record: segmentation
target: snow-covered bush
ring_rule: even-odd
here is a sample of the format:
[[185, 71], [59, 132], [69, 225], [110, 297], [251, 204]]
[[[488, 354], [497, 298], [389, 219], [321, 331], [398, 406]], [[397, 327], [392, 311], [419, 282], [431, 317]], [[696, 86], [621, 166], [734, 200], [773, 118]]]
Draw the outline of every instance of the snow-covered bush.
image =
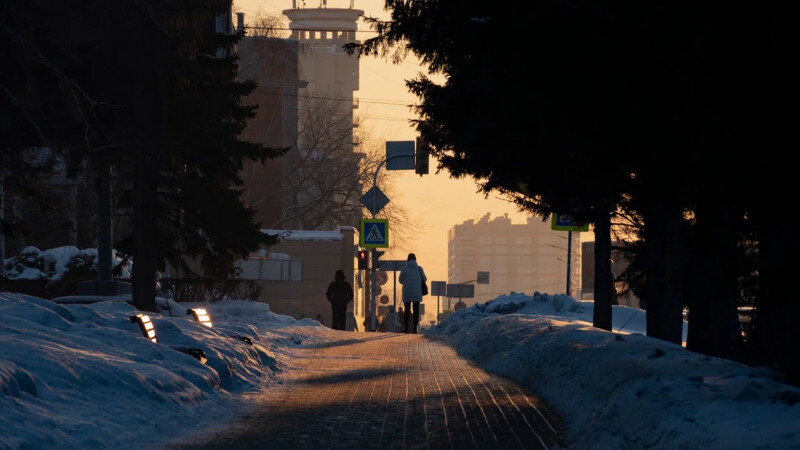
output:
[[[78, 282], [96, 279], [97, 261], [97, 250], [93, 248], [79, 249], [73, 246], [63, 246], [42, 251], [35, 247], [30, 246], [23, 249], [20, 254], [5, 260], [6, 279], [4, 288], [12, 291], [50, 298], [58, 296], [74, 294]], [[130, 279], [131, 269], [131, 262], [115, 256], [113, 259], [115, 276], [122, 279]]]

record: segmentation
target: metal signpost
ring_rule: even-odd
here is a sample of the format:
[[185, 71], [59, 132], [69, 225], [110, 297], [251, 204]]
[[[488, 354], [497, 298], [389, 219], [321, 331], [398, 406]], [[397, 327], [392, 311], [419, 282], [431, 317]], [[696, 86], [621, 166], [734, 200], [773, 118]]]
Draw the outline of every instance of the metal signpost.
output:
[[361, 204], [366, 207], [371, 214], [373, 218], [391, 201], [386, 196], [377, 186], [374, 186], [362, 196], [360, 200]]
[[415, 154], [415, 141], [388, 141], [386, 144], [387, 170], [414, 170], [416, 165]]
[[[371, 214], [372, 219], [361, 219], [360, 238], [362, 247], [371, 249], [371, 285], [376, 286], [376, 273], [378, 268], [377, 253], [376, 248], [383, 248], [388, 247], [388, 220], [374, 218], [388, 204], [389, 199], [377, 186], [377, 175], [385, 163], [388, 170], [416, 170], [416, 154], [415, 141], [386, 141], [386, 159], [379, 164], [374, 172], [372, 188], [361, 198], [361, 202]], [[370, 322], [372, 331], [376, 331], [376, 291], [372, 288], [370, 303]], [[395, 282], [395, 307], [396, 305], [396, 280]]]
[[407, 260], [384, 260], [379, 262], [377, 267], [381, 270], [387, 271], [400, 271], [407, 264]]
[[581, 232], [585, 232], [589, 230], [589, 225], [576, 222], [572, 216], [560, 214], [552, 214], [551, 229], [555, 231], [568, 231], [567, 260], [566, 287], [566, 295], [571, 297], [571, 263], [572, 241], [572, 234], [574, 231]]
[[379, 261], [377, 265], [380, 270], [386, 272], [393, 271], [393, 297], [395, 309], [396, 311], [397, 305], [397, 272], [401, 270], [406, 265], [407, 261], [405, 260], [385, 260], [383, 261]]
[[474, 290], [475, 286], [471, 284], [459, 283], [457, 284], [447, 284], [446, 292], [448, 299], [448, 310], [450, 310], [450, 298], [458, 298], [460, 302], [464, 298], [474, 298]]
[[[361, 198], [361, 202], [372, 215], [372, 219], [361, 219], [360, 241], [362, 247], [372, 249], [372, 286], [376, 286], [375, 274], [378, 261], [376, 248], [384, 248], [389, 246], [389, 221], [384, 219], [376, 219], [375, 216], [389, 203], [389, 199], [378, 187], [378, 174], [385, 163], [387, 170], [415, 170], [415, 155], [414, 141], [386, 142], [386, 158], [378, 165], [372, 177], [372, 188]], [[373, 288], [370, 294], [370, 330], [374, 332], [377, 328], [375, 313], [377, 303], [375, 297], [377, 291]], [[398, 296], [395, 292], [395, 303]]]
[[371, 249], [388, 247], [389, 224], [387, 219], [364, 219], [362, 218], [360, 222], [360, 230], [359, 243], [362, 248], [367, 248]]
[[437, 296], [437, 322], [440, 312], [440, 296], [446, 296], [446, 291], [447, 283], [444, 281], [431, 281], [431, 287], [430, 291], [431, 295]]

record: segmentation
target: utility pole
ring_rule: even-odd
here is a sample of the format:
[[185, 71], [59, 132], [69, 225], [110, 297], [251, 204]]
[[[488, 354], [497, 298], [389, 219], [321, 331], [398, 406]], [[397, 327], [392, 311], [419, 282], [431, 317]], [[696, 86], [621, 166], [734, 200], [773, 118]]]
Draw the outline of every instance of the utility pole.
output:
[[97, 278], [100, 282], [112, 280], [112, 249], [113, 243], [111, 219], [111, 191], [110, 168], [108, 162], [102, 162], [99, 167], [97, 181], [97, 196], [98, 216], [97, 220], [98, 244]]
[[3, 224], [4, 218], [4, 177], [2, 173], [0, 173], [0, 279], [5, 278], [6, 275], [5, 270], [5, 247], [4, 228]]
[[571, 263], [572, 241], [572, 231], [568, 231], [567, 257], [567, 264], [566, 268], [567, 272], [566, 281], [566, 295], [571, 297]]
[[[377, 248], [371, 248], [371, 274], [370, 278], [372, 285], [372, 289], [370, 289], [370, 319], [371, 331], [377, 330], [376, 315], [377, 302], [375, 288], [376, 284], [377, 256]], [[400, 157], [407, 157], [407, 155], [397, 155], [384, 159], [377, 167], [373, 176], [373, 188], [376, 188], [377, 186], [377, 177], [380, 170], [388, 161]], [[378, 198], [376, 189], [373, 189], [371, 218], [375, 220], [377, 209], [377, 199]], [[395, 300], [396, 298], [396, 285], [395, 287]]]

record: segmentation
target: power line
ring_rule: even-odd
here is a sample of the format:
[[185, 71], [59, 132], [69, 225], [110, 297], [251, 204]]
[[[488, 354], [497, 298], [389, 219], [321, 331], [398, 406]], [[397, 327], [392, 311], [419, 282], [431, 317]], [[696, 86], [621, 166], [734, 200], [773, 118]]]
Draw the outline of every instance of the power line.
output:
[[[330, 112], [325, 115], [343, 117], [366, 118], [379, 120], [398, 121], [410, 121], [416, 119], [410, 118], [406, 118], [387, 116], [365, 114], [361, 115], [342, 114], [340, 113]], [[280, 107], [282, 109], [300, 112], [316, 112], [313, 110], [304, 109], [298, 108], [291, 108], [283, 105], [267, 104], [262, 105], [264, 106], [276, 108]]]
[[[393, 105], [413, 107], [421, 106], [417, 104], [411, 104], [399, 101], [393, 101], [389, 99], [367, 99], [360, 97], [353, 97], [354, 100], [360, 103], [365, 103], [389, 105]], [[330, 97], [315, 95], [293, 94], [284, 94], [287, 96], [293, 96], [305, 98], [321, 99], [348, 102], [351, 98], [341, 97]]]

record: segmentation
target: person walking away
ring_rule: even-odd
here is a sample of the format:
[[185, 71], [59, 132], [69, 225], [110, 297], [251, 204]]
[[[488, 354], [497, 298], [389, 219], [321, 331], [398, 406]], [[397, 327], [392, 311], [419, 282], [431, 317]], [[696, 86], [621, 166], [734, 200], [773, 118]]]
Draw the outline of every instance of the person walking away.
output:
[[347, 310], [347, 305], [354, 297], [352, 287], [346, 280], [345, 273], [341, 270], [337, 270], [335, 274], [335, 280], [329, 284], [326, 295], [327, 299], [331, 303], [332, 313], [332, 328], [338, 330], [345, 330]]
[[416, 333], [419, 319], [419, 306], [423, 296], [423, 284], [427, 283], [427, 278], [422, 267], [417, 264], [415, 253], [409, 253], [407, 260], [407, 264], [402, 268], [398, 279], [402, 286], [402, 300], [405, 306], [404, 320], [406, 333]]

